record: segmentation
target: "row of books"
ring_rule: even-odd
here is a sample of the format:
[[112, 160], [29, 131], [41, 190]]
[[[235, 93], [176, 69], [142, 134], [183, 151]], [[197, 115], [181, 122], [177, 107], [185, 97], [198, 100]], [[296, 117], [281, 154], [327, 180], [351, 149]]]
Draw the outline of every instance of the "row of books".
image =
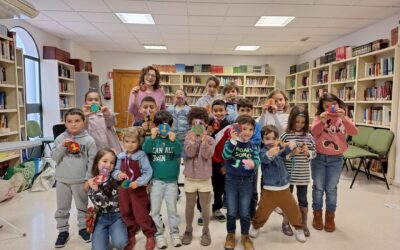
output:
[[[6, 114], [0, 114], [0, 128], [3, 132], [3, 130], [8, 128], [8, 118]], [[5, 130], [4, 132], [6, 132]]]
[[15, 48], [14, 41], [2, 40], [0, 40], [0, 59], [15, 60]]
[[66, 96], [60, 96], [59, 99], [60, 108], [69, 108], [69, 98]]
[[295, 92], [289, 92], [288, 94], [287, 92], [289, 102], [295, 102], [296, 98], [295, 97]]
[[369, 62], [365, 63], [365, 77], [374, 77], [384, 75], [389, 75], [393, 74], [394, 70], [394, 57], [389, 57], [391, 58], [380, 58], [382, 59], [378, 62], [372, 63]]
[[[200, 76], [183, 76], [183, 83], [186, 84], [202, 84]], [[205, 82], [204, 83], [205, 85]]]
[[246, 94], [249, 95], [268, 95], [271, 91], [271, 89], [263, 88], [246, 88]]
[[192, 94], [198, 95], [196, 94], [202, 94], [206, 95], [207, 93], [207, 91], [205, 87], [184, 87], [185, 92], [190, 96]]
[[250, 99], [252, 102], [254, 107], [255, 106], [263, 106], [266, 102], [267, 104], [268, 98], [266, 97], [246, 97], [246, 99]]
[[68, 92], [68, 83], [66, 82], [59, 82], [59, 91], [62, 92]]
[[249, 86], [273, 86], [274, 82], [274, 81], [273, 77], [266, 77], [262, 78], [246, 78], [246, 84]]
[[399, 39], [398, 40], [399, 34], [399, 29], [400, 28], [396, 27], [392, 29], [391, 30], [391, 44], [392, 46], [397, 44]]
[[337, 69], [334, 73], [334, 81], [338, 81], [353, 80], [356, 78], [356, 65], [354, 64], [350, 65], [347, 65], [346, 68], [341, 68]]
[[329, 72], [328, 70], [322, 70], [318, 71], [316, 80], [317, 84], [321, 84], [326, 83], [328, 82], [328, 78]]
[[363, 119], [364, 123], [368, 124], [381, 125], [386, 126], [390, 126], [391, 120], [391, 110], [390, 106], [384, 105], [381, 107], [371, 107], [367, 108], [364, 110]]
[[9, 32], [7, 26], [0, 24], [0, 35], [6, 37], [7, 37]]
[[310, 82], [309, 76], [303, 76], [301, 80], [301, 85], [304, 86], [308, 86], [309, 84], [309, 80]]
[[0, 40], [0, 59], [15, 60], [15, 48], [14, 41], [2, 40]]
[[364, 92], [364, 100], [368, 101], [383, 100], [391, 100], [392, 94], [392, 88], [393, 82], [391, 81], [387, 81], [385, 82], [377, 83], [375, 87], [370, 87], [365, 89]]
[[183, 64], [167, 65], [163, 65], [153, 64], [153, 66], [157, 68], [160, 72], [165, 73], [201, 73], [224, 74], [239, 74], [248, 73], [261, 74], [264, 68], [264, 74], [269, 74], [269, 64], [261, 65], [248, 65], [230, 66], [226, 66], [206, 64], [201, 64], [187, 65]]
[[67, 67], [64, 65], [59, 64], [58, 67], [58, 76], [60, 77], [71, 78], [72, 74], [71, 76], [71, 70]]
[[352, 86], [350, 87], [345, 87], [342, 89], [340, 89], [338, 95], [339, 99], [343, 100], [344, 101], [354, 101], [355, 99], [355, 90]]
[[0, 91], [0, 109], [6, 109], [6, 92], [2, 91]]
[[348, 105], [345, 106], [345, 111], [347, 116], [352, 119], [354, 118], [354, 106]]
[[328, 93], [328, 89], [326, 88], [319, 88], [321, 89], [316, 89], [315, 91], [315, 95], [316, 99], [314, 100], [318, 101], [320, 97], [324, 96], [323, 95]]
[[163, 89], [165, 94], [174, 94], [174, 90], [173, 90], [172, 86], [162, 86]]
[[242, 77], [234, 77], [228, 76], [224, 76], [222, 77], [221, 78], [221, 83], [220, 85], [224, 86], [231, 82], [233, 82], [237, 85], [239, 86], [244, 84], [243, 83]]
[[309, 91], [302, 91], [302, 93], [300, 95], [300, 101], [308, 101], [309, 99]]

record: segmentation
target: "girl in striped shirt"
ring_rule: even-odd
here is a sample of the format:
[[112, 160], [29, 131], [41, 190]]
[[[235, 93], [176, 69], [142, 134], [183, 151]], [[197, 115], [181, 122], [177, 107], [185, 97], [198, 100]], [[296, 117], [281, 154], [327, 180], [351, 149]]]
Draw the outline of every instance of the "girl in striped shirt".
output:
[[[281, 135], [280, 139], [284, 142], [292, 141], [296, 142], [296, 147], [288, 157], [286, 157], [285, 162], [289, 174], [290, 190], [292, 193], [295, 185], [297, 189], [297, 197], [302, 217], [302, 221], [304, 225], [304, 233], [306, 237], [310, 237], [310, 233], [307, 227], [307, 217], [308, 211], [307, 190], [310, 180], [310, 160], [316, 157], [315, 143], [313, 138], [309, 131], [309, 117], [307, 109], [301, 105], [297, 105], [291, 109], [288, 120], [288, 125], [285, 133]], [[291, 230], [287, 216], [283, 213], [283, 217], [282, 230]]]

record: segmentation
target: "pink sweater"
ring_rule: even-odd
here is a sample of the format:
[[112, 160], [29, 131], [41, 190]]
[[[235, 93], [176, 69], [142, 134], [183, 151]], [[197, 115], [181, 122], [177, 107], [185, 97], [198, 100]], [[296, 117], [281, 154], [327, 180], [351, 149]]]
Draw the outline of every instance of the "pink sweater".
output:
[[140, 121], [144, 119], [143, 115], [139, 112], [140, 103], [145, 96], [150, 96], [154, 98], [156, 102], [158, 111], [159, 110], [164, 110], [166, 109], [165, 100], [165, 94], [161, 87], [151, 93], [143, 92], [144, 91], [139, 91], [138, 95], [138, 99], [136, 103], [135, 100], [135, 95], [131, 92], [128, 105], [128, 110], [134, 117], [134, 122], [136, 122]]
[[214, 138], [210, 137], [211, 136], [206, 136], [203, 143], [198, 137], [196, 142], [192, 144], [189, 140], [187, 135], [184, 144], [185, 160], [185, 168], [183, 172], [185, 177], [198, 180], [202, 180], [210, 178], [212, 175], [212, 157], [214, 152], [215, 142]]
[[315, 116], [312, 125], [311, 132], [314, 137], [316, 145], [316, 149], [317, 153], [329, 155], [342, 155], [347, 149], [347, 144], [345, 136], [347, 134], [353, 136], [357, 134], [358, 130], [352, 120], [346, 116], [344, 120], [342, 120], [337, 116], [328, 116], [328, 120], [326, 125], [321, 122], [319, 115]]

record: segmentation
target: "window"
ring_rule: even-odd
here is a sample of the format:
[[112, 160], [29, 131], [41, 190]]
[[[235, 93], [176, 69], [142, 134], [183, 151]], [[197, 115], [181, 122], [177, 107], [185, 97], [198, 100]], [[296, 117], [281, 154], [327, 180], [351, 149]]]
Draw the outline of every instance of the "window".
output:
[[20, 27], [15, 27], [10, 30], [16, 32], [16, 37], [17, 47], [22, 48], [24, 55], [25, 80], [26, 108], [27, 120], [35, 120], [42, 126], [41, 90], [40, 77], [40, 62], [39, 53], [35, 42], [33, 38], [24, 28]]

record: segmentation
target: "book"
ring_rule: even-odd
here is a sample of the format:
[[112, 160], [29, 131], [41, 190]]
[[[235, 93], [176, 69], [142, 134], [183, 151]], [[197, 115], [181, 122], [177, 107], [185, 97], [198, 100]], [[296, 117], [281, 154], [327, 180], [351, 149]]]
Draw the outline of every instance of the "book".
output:
[[6, 109], [6, 92], [2, 91], [0, 91], [0, 109]]

